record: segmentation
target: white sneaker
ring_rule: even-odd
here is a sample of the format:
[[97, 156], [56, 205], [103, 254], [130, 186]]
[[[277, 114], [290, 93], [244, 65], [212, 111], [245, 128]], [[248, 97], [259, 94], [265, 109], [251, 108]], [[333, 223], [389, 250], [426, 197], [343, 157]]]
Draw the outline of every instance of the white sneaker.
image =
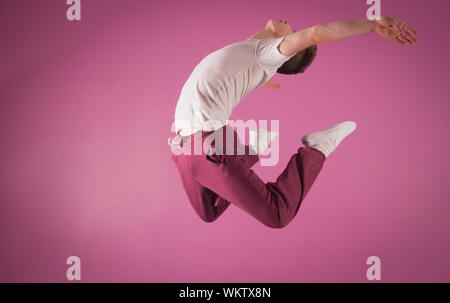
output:
[[266, 129], [259, 128], [255, 131], [256, 130], [250, 130], [249, 133], [249, 147], [253, 150], [255, 154], [262, 155], [266, 150], [270, 144], [275, 138], [278, 134], [277, 132], [268, 130]]
[[356, 128], [356, 123], [352, 121], [346, 121], [337, 124], [329, 128], [319, 131], [314, 132], [310, 134], [305, 135], [302, 139], [303, 144], [309, 148], [313, 148], [320, 151], [327, 157], [328, 157], [330, 153], [334, 151], [342, 141], [343, 139], [353, 132]]

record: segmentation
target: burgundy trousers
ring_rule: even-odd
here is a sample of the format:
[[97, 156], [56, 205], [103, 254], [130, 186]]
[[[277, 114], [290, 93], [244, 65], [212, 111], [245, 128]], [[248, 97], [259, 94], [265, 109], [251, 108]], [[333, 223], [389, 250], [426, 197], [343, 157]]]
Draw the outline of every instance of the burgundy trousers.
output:
[[[258, 155], [251, 154], [248, 145], [244, 146], [245, 153], [238, 154], [238, 146], [243, 147], [233, 130], [234, 139], [224, 130], [230, 126], [225, 126], [217, 131], [223, 131], [223, 140], [204, 140], [214, 132], [208, 131], [199, 131], [186, 138], [181, 147], [174, 147], [178, 152], [172, 154], [172, 158], [180, 174], [183, 186], [194, 209], [201, 219], [207, 222], [215, 221], [228, 207], [231, 203], [243, 210], [260, 222], [271, 228], [281, 228], [286, 226], [296, 215], [302, 202], [316, 179], [326, 159], [323, 153], [317, 150], [304, 147], [299, 148], [295, 154], [291, 156], [284, 170], [274, 182], [264, 183], [251, 168], [259, 159]], [[201, 148], [201, 154], [194, 152], [194, 140], [198, 140], [207, 148]], [[234, 153], [230, 155], [225, 152], [227, 144], [233, 144]], [[222, 147], [221, 152], [217, 152], [218, 147]]]

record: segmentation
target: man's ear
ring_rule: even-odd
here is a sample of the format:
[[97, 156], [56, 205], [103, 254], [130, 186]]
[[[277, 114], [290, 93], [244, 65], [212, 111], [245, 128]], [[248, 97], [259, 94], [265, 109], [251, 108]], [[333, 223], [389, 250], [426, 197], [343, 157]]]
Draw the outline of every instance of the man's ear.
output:
[[276, 81], [269, 80], [263, 85], [266, 87], [268, 87], [278, 89], [280, 87], [280, 83], [274, 82]]

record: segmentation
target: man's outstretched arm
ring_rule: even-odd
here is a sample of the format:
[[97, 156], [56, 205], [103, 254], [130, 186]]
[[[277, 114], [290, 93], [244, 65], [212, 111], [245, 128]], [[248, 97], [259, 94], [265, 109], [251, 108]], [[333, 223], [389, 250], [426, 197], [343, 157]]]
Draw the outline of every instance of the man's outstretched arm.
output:
[[326, 42], [338, 41], [356, 35], [374, 31], [384, 38], [391, 40], [403, 45], [414, 45], [417, 40], [417, 32], [408, 25], [395, 18], [387, 17], [382, 17], [381, 20], [371, 21], [367, 19], [344, 21], [340, 21], [317, 25], [300, 31], [295, 32], [287, 36], [279, 46], [279, 50], [283, 55], [290, 56], [298, 52], [315, 44]]

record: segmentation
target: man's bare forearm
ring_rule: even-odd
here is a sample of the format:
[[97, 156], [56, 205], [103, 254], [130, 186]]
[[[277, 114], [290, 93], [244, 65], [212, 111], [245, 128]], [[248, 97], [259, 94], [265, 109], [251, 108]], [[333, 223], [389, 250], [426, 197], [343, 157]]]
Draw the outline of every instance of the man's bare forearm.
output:
[[280, 46], [279, 49], [282, 54], [289, 56], [315, 44], [326, 42], [337, 41], [352, 36], [373, 31], [376, 26], [376, 22], [365, 19], [360, 20], [342, 21], [333, 22], [326, 24], [321, 24], [295, 32], [287, 36]]
[[292, 33], [286, 37], [279, 47], [280, 52], [286, 56], [290, 56], [315, 44], [341, 40], [353, 36], [370, 32], [375, 32], [384, 38], [398, 43], [404, 45], [415, 45], [417, 41], [417, 33], [412, 27], [396, 18], [383, 16], [381, 20], [373, 21], [367, 19], [363, 19], [346, 21], [338, 21], [325, 24], [321, 24]]
[[367, 19], [361, 19], [359, 20], [339, 21], [333, 22], [326, 24], [322, 24], [315, 26], [315, 31], [314, 37], [317, 43], [337, 41], [356, 35], [367, 33], [373, 31], [377, 25], [375, 21], [371, 21]]

